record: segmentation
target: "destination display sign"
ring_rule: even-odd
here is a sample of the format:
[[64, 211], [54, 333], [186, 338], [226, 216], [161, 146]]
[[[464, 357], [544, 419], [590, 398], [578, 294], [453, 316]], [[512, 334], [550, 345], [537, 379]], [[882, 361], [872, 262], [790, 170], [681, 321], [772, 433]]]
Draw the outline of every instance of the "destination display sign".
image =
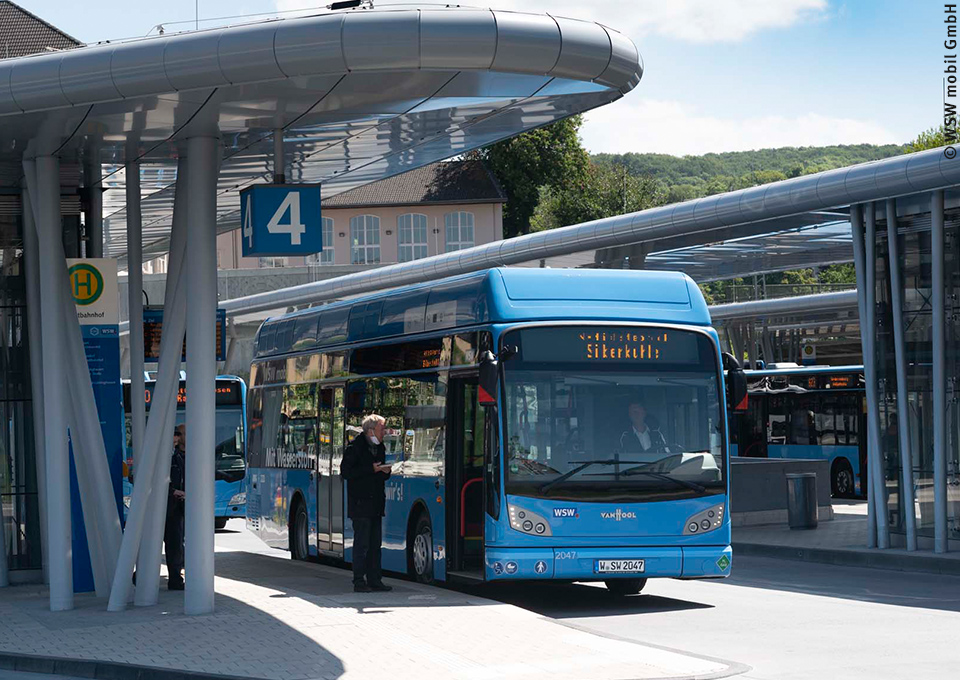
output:
[[[241, 384], [233, 380], [218, 380], [216, 384], [216, 407], [242, 406], [242, 395]], [[148, 411], [152, 403], [156, 383], [151, 381], [145, 384], [144, 399]], [[183, 409], [186, 404], [186, 384], [181, 380], [178, 391], [177, 400], [178, 409]], [[129, 413], [130, 407], [130, 383], [123, 383], [123, 394], [125, 409]]]
[[554, 327], [550, 328], [526, 328], [519, 333], [522, 341], [521, 351], [524, 362], [555, 362], [641, 364], [699, 364], [701, 360], [697, 334], [669, 329], [656, 329], [604, 327]]
[[[164, 312], [163, 307], [157, 306], [153, 307], [145, 307], [143, 314], [144, 356], [145, 362], [158, 362], [159, 358], [164, 319]], [[216, 327], [216, 361], [224, 361], [226, 353], [226, 311], [218, 308]], [[185, 338], [181, 357], [181, 361], [186, 361], [186, 340]]]

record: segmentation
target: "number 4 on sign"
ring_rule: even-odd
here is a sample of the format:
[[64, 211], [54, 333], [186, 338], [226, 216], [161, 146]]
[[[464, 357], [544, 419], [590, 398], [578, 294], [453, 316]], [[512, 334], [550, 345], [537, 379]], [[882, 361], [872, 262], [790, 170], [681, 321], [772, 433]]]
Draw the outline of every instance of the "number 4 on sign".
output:
[[[300, 193], [291, 190], [286, 196], [267, 225], [268, 232], [272, 234], [290, 234], [291, 245], [301, 245], [301, 236], [306, 230], [300, 219]], [[289, 210], [289, 222], [285, 224], [280, 222]]]
[[242, 233], [244, 238], [247, 238], [248, 242], [248, 247], [252, 249], [253, 245], [253, 237], [254, 235], [252, 223], [252, 204], [250, 195], [247, 195], [246, 202], [244, 220]]

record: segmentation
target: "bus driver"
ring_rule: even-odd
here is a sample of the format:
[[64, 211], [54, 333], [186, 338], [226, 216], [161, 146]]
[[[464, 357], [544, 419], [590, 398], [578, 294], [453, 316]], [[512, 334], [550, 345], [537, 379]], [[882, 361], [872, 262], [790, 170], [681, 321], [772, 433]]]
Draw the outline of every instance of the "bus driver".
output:
[[619, 443], [621, 453], [667, 453], [667, 445], [662, 433], [657, 429], [652, 428], [647, 422], [647, 412], [644, 404], [638, 400], [632, 400], [628, 406], [628, 415], [631, 422], [631, 428], [623, 432], [620, 438]]

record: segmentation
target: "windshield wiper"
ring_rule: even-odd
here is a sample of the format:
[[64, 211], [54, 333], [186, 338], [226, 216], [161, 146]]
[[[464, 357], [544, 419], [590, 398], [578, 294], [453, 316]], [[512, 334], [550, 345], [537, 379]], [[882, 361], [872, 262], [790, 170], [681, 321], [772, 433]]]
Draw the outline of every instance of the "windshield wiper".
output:
[[706, 493], [706, 488], [694, 482], [676, 477], [663, 473], [646, 470], [633, 469], [620, 473], [625, 476], [632, 475], [646, 475], [660, 479], [667, 480], [684, 487], [695, 490], [699, 493]]
[[542, 485], [539, 490], [541, 493], [545, 493], [554, 486], [568, 479], [579, 472], [590, 466], [595, 464], [616, 465], [642, 465], [642, 462], [634, 461], [627, 461], [616, 459], [598, 459], [600, 460], [582, 461], [571, 461], [571, 463], [580, 463], [577, 467], [565, 473], [553, 480]]

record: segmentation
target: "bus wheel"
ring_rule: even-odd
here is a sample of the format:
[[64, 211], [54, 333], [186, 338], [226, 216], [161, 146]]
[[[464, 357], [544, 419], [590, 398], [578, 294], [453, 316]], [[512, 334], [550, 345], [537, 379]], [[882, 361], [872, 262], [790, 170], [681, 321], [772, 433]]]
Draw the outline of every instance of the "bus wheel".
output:
[[836, 497], [849, 497], [853, 495], [854, 489], [854, 477], [852, 469], [847, 461], [840, 459], [835, 462], [831, 474], [832, 495]]
[[647, 579], [643, 578], [637, 579], [609, 579], [604, 582], [609, 592], [614, 595], [620, 596], [635, 595], [641, 592], [645, 585]]
[[225, 529], [227, 524], [228, 518], [226, 517], [216, 517], [215, 520], [215, 530], [221, 530]]
[[433, 555], [432, 530], [429, 517], [424, 511], [418, 517], [414, 527], [413, 538], [408, 544], [410, 548], [410, 565], [414, 576], [420, 583], [431, 583], [433, 579]]
[[297, 560], [307, 560], [309, 555], [308, 548], [308, 521], [306, 507], [302, 501], [298, 501], [291, 521], [289, 542], [292, 559]]

